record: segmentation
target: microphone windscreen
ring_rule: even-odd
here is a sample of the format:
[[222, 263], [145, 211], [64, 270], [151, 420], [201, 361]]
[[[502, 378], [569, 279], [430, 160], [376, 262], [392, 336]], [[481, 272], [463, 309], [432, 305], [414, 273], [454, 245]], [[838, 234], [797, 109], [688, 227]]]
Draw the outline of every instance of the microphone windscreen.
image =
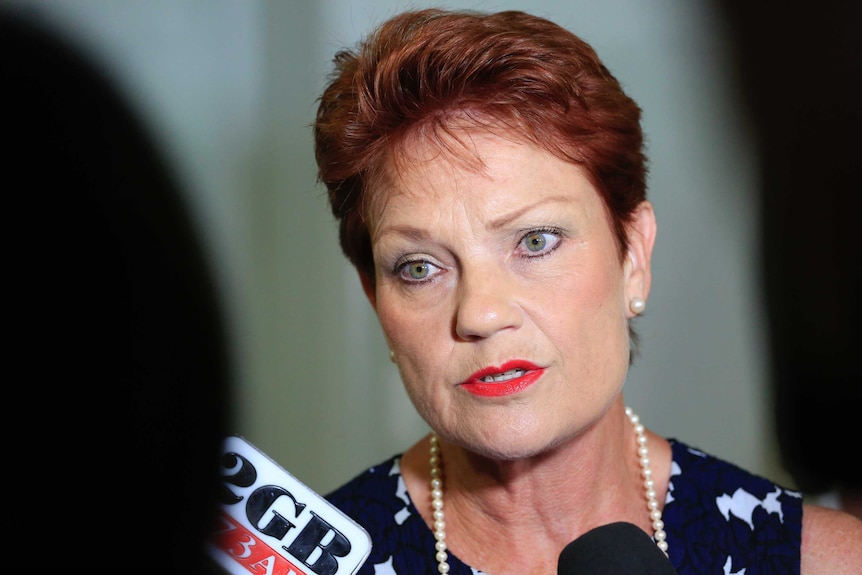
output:
[[567, 545], [561, 553], [558, 562], [557, 575], [676, 575], [676, 571], [667, 557], [644, 531], [633, 524], [624, 522], [617, 522], [595, 528], [582, 535]]

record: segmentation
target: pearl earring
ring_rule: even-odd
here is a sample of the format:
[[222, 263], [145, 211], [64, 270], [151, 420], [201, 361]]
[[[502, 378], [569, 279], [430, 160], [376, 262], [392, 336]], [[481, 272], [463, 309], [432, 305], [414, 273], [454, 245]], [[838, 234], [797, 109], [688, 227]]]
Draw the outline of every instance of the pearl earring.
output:
[[390, 350], [389, 354], [389, 358], [392, 363], [396, 363], [396, 357], [394, 351]]
[[636, 297], [631, 300], [630, 305], [630, 309], [634, 314], [639, 315], [644, 311], [645, 307], [645, 302], [641, 297]]

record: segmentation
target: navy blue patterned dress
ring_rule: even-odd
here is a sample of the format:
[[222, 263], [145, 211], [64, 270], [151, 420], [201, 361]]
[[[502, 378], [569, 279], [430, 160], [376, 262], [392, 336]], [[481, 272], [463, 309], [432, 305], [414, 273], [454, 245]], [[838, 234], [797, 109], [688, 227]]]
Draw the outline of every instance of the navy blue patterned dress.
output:
[[[663, 514], [670, 558], [679, 575], [798, 575], [800, 567], [802, 504], [801, 495], [672, 439], [673, 460], [671, 477]], [[400, 457], [396, 456], [367, 470], [346, 484], [327, 495], [327, 499], [363, 526], [370, 534], [373, 544], [371, 554], [359, 572], [364, 575], [437, 575], [433, 534], [421, 517], [407, 493], [399, 468]], [[449, 553], [450, 575], [483, 575], [482, 571], [466, 565]]]

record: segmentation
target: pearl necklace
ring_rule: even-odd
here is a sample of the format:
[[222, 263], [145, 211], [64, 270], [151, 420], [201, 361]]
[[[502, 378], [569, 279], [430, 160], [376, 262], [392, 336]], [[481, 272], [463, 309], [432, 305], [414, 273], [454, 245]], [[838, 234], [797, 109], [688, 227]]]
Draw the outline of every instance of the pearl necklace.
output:
[[[448, 574], [449, 570], [445, 528], [445, 518], [443, 508], [443, 478], [440, 464], [441, 458], [438, 438], [433, 432], [430, 437], [431, 501], [435, 542], [435, 557], [438, 563], [438, 572], [442, 575]], [[646, 500], [652, 526], [654, 530], [653, 538], [658, 548], [667, 555], [668, 546], [662, 518], [662, 513], [656, 498], [655, 485], [652, 474], [644, 426], [640, 422], [639, 417], [630, 407], [626, 407], [625, 412], [634, 427], [638, 448], [638, 453]]]

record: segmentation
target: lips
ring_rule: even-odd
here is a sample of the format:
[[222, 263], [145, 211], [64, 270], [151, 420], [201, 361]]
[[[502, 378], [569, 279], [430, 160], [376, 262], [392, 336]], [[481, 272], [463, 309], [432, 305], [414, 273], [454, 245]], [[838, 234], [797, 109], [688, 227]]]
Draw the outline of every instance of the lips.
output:
[[461, 387], [474, 395], [486, 397], [497, 397], [511, 395], [521, 392], [540, 378], [544, 373], [544, 369], [524, 360], [512, 360], [499, 367], [494, 366], [483, 369], [473, 374], [461, 383]]

